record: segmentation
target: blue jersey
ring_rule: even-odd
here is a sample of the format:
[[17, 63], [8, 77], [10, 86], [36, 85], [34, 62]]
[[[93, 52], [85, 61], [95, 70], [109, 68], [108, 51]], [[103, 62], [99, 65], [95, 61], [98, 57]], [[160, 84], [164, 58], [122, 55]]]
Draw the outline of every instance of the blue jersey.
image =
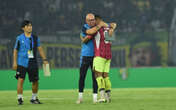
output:
[[[16, 42], [14, 48], [15, 49], [19, 50], [18, 51], [17, 56], [17, 64], [21, 66], [28, 67], [29, 58], [28, 57], [28, 50], [32, 50], [32, 49], [34, 45], [33, 36], [29, 37], [26, 37], [24, 33], [20, 35], [19, 35], [16, 40]], [[40, 45], [40, 40], [38, 37], [37, 42], [37, 47], [41, 46]]]
[[[93, 57], [94, 55], [94, 47], [93, 40], [90, 40], [86, 43], [82, 43], [81, 53], [80, 60], [80, 67], [82, 63], [82, 61], [83, 56]], [[83, 37], [86, 37], [87, 33], [86, 35], [86, 30], [91, 28], [88, 24], [84, 24], [80, 35]]]
[[[94, 56], [94, 47], [93, 40], [89, 40], [87, 43], [83, 43], [82, 46], [81, 52], [81, 56]], [[84, 24], [83, 29], [82, 27], [81, 35], [82, 37], [86, 37], [87, 33], [86, 35], [86, 30], [91, 28], [88, 24]]]

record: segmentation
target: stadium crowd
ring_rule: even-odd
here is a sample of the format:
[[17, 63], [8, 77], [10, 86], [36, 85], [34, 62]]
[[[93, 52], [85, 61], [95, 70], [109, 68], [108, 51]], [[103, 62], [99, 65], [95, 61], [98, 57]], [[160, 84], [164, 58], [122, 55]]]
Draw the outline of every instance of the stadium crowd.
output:
[[[74, 32], [79, 32], [83, 23], [85, 14], [89, 12], [93, 12], [103, 16], [106, 21], [110, 21], [114, 20], [114, 22], [118, 22], [119, 26], [119, 31], [122, 32], [150, 31], [154, 30], [165, 29], [167, 30], [170, 26], [171, 19], [172, 19], [174, 4], [174, 0], [166, 0], [162, 2], [158, 0], [152, 1], [154, 0], [103, 0], [105, 1], [100, 0], [96, 0], [96, 2], [93, 0], [62, 0], [32, 0], [28, 1], [18, 0], [6, 0], [0, 3], [0, 37], [12, 37], [18, 34], [19, 26], [20, 22], [25, 19], [31, 19], [34, 24], [35, 29], [38, 34], [42, 34], [53, 35], [60, 31], [70, 30]], [[11, 32], [8, 31], [11, 30]]]

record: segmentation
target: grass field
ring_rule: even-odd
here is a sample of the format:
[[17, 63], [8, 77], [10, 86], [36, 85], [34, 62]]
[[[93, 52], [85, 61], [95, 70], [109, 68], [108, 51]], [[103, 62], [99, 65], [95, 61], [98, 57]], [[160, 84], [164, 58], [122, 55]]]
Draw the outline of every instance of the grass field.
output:
[[138, 88], [122, 89], [118, 88], [120, 89], [113, 89], [112, 92], [112, 102], [110, 103], [103, 103], [93, 104], [92, 101], [92, 95], [91, 90], [87, 89], [85, 90], [84, 97], [84, 103], [80, 104], [76, 104], [77, 94], [77, 90], [40, 90], [39, 92], [39, 96], [40, 100], [45, 104], [38, 105], [34, 105], [29, 103], [29, 101], [31, 97], [31, 91], [24, 91], [24, 105], [21, 106], [17, 105], [16, 92], [17, 91], [0, 91], [0, 110], [98, 110], [149, 110], [176, 110], [176, 88]]

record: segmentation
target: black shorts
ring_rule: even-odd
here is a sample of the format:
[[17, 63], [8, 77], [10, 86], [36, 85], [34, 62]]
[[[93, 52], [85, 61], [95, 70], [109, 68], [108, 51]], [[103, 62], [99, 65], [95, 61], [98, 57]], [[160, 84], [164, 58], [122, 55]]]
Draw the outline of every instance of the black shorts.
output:
[[87, 56], [83, 56], [82, 59], [81, 63], [81, 67], [84, 66], [88, 66], [89, 67], [90, 66], [92, 70], [93, 64], [93, 58], [95, 57]]
[[27, 72], [28, 73], [28, 77], [30, 82], [34, 82], [39, 80], [39, 74], [38, 67], [30, 68], [29, 67], [27, 68], [24, 67], [19, 65], [17, 66], [16, 77], [15, 75], [16, 79], [21, 78], [25, 79], [26, 73]]

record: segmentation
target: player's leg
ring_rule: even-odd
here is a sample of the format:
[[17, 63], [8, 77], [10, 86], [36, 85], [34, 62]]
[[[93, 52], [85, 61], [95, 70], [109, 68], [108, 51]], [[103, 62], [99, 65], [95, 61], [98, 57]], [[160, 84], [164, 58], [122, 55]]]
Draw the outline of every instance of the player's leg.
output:
[[111, 100], [110, 96], [111, 96], [110, 92], [111, 94], [111, 82], [108, 74], [110, 69], [110, 62], [112, 61], [108, 60], [107, 60], [105, 64], [105, 69], [103, 75], [103, 76], [105, 83], [105, 97], [107, 102], [110, 102]]
[[105, 95], [104, 97], [105, 93], [105, 84], [102, 74], [103, 74], [104, 60], [103, 58], [99, 57], [95, 57], [93, 61], [93, 70], [94, 70], [97, 83], [98, 87], [98, 90], [100, 94], [100, 100], [103, 101], [105, 100]]
[[105, 84], [104, 80], [102, 76], [102, 72], [95, 71], [96, 77], [97, 75], [96, 79], [98, 87], [98, 90], [100, 94], [100, 97], [99, 102], [104, 102], [105, 100]]
[[93, 86], [93, 102], [96, 103], [97, 101], [97, 95], [98, 87], [97, 83], [94, 72], [92, 70], [92, 74]]
[[93, 88], [93, 103], [97, 103], [97, 95], [98, 87], [97, 82], [95, 76], [95, 72], [93, 70], [93, 58], [92, 58], [91, 62], [90, 66], [91, 65], [92, 78]]
[[23, 91], [23, 87], [24, 79], [22, 78], [18, 78], [17, 87], [17, 93], [19, 97], [17, 98], [22, 98]]
[[78, 104], [82, 102], [83, 100], [83, 95], [85, 83], [85, 79], [87, 74], [87, 71], [89, 67], [89, 64], [87, 60], [89, 59], [87, 57], [83, 57], [80, 62], [80, 69], [79, 84], [79, 90], [78, 99], [76, 103]]
[[110, 92], [111, 94], [111, 83], [110, 79], [108, 75], [108, 73], [104, 73], [103, 77], [104, 75], [105, 87], [105, 98], [107, 102], [110, 102], [111, 100], [110, 96], [111, 96]]
[[18, 81], [17, 84], [17, 92], [18, 100], [18, 104], [21, 105], [23, 104], [23, 85], [26, 73], [26, 68], [22, 66], [19, 66], [18, 64], [17, 69], [16, 76], [15, 76]]
[[36, 100], [38, 91], [38, 81], [34, 81], [33, 83], [32, 81], [32, 99], [35, 100]]
[[30, 101], [32, 104], [42, 104], [39, 100], [37, 96], [39, 84], [38, 82], [39, 78], [39, 73], [38, 68], [28, 68], [29, 81], [32, 82], [32, 97]]
[[92, 75], [93, 79], [93, 102], [96, 103], [97, 103], [97, 98], [98, 94], [97, 96], [98, 91], [97, 93], [98, 89], [98, 87], [97, 83], [94, 72], [92, 73], [93, 77]]
[[24, 79], [22, 78], [18, 78], [17, 88], [17, 92], [18, 96], [17, 94], [18, 98], [18, 104], [21, 105], [23, 104], [23, 85]]

